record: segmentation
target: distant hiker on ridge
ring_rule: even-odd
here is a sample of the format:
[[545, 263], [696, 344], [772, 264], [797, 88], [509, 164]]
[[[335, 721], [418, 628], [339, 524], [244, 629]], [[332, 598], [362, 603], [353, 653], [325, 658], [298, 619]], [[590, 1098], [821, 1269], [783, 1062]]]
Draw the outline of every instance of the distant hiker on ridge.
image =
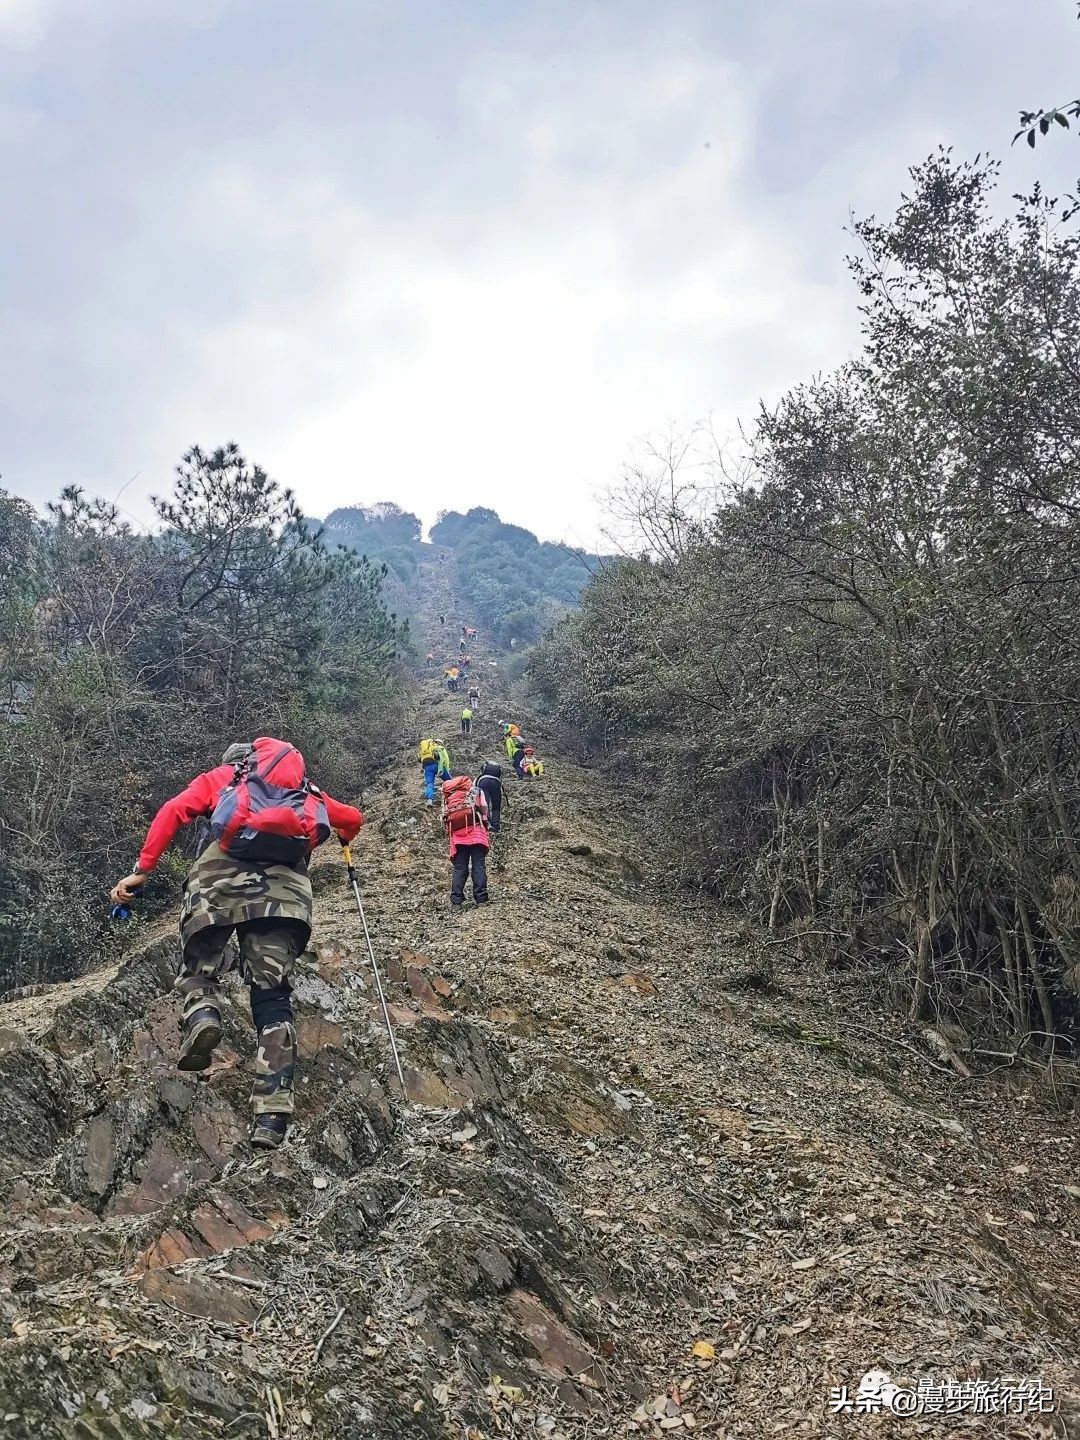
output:
[[303, 756], [290, 744], [268, 736], [227, 748], [220, 766], [196, 776], [184, 790], [161, 806], [150, 826], [133, 873], [118, 881], [111, 893], [114, 904], [129, 905], [134, 891], [142, 887], [181, 825], [209, 816], [211, 837], [186, 878], [180, 917], [182, 961], [174, 987], [184, 998], [178, 1068], [188, 1071], [205, 1071], [222, 1036], [219, 982], [238, 961], [227, 942], [236, 933], [240, 973], [250, 988], [251, 1013], [258, 1035], [251, 1143], [272, 1149], [282, 1142], [293, 1108], [296, 1043], [289, 978], [296, 960], [311, 938], [312, 893], [307, 864], [313, 850], [334, 832], [346, 844], [357, 835], [364, 819], [357, 808], [339, 803], [307, 781]]
[[461, 716], [461, 730], [462, 734], [468, 736], [471, 732], [471, 724], [473, 716], [472, 710], [467, 705], [462, 709]]

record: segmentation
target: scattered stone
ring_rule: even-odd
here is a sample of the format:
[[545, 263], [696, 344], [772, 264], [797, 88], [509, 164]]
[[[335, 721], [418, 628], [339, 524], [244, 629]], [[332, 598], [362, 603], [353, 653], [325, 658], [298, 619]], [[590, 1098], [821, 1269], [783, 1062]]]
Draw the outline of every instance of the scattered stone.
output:
[[542, 1370], [550, 1376], [586, 1376], [595, 1381], [593, 1357], [578, 1338], [534, 1295], [518, 1287], [510, 1292], [506, 1300], [507, 1311], [519, 1333], [532, 1349]]
[[110, 1118], [106, 1113], [94, 1117], [88, 1122], [83, 1138], [83, 1164], [86, 1188], [91, 1195], [104, 1196], [110, 1188], [114, 1171], [114, 1128]]
[[140, 1282], [140, 1289], [151, 1299], [185, 1315], [215, 1321], [223, 1324], [243, 1326], [250, 1325], [261, 1308], [248, 1295], [237, 1293], [211, 1280], [196, 1274], [182, 1274], [162, 1268], [147, 1270]]

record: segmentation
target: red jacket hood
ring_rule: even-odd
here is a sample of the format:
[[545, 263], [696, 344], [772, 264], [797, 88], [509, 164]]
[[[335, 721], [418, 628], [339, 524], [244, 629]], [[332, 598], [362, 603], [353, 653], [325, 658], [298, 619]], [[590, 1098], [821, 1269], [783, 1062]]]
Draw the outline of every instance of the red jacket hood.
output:
[[[289, 743], [273, 737], [258, 737], [253, 743], [256, 764], [260, 774], [274, 784], [285, 788], [298, 787], [304, 779], [306, 772], [303, 754]], [[274, 763], [277, 756], [282, 757]]]

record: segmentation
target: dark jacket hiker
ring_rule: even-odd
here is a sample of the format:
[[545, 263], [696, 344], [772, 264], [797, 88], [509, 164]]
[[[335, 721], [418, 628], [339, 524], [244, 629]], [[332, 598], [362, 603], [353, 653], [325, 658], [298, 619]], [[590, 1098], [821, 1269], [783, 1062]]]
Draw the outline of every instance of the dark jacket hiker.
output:
[[502, 783], [502, 767], [495, 762], [485, 762], [481, 769], [477, 782], [477, 788], [486, 800], [488, 811], [488, 827], [492, 835], [499, 833], [501, 826], [501, 809], [505, 799], [508, 813], [512, 813], [506, 790]]

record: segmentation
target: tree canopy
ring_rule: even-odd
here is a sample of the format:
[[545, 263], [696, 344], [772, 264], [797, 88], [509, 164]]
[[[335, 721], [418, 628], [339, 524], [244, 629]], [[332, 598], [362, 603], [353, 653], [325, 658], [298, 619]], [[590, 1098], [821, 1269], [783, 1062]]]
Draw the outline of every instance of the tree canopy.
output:
[[[676, 877], [741, 902], [771, 931], [791, 935], [805, 953], [850, 967], [871, 966], [876, 982], [904, 992], [913, 1017], [933, 1014], [1010, 1029], [1021, 1043], [1048, 1049], [1076, 1030], [1080, 987], [1080, 638], [1080, 245], [1071, 214], [1036, 191], [1007, 222], [993, 217], [994, 168], [937, 154], [913, 172], [911, 192], [890, 222], [857, 224], [858, 253], [850, 262], [863, 309], [863, 352], [839, 372], [795, 389], [758, 419], [750, 478], [727, 485], [709, 511], [676, 527], [682, 543], [607, 568], [533, 659], [532, 678], [541, 697], [584, 742], [614, 752], [649, 788], [642, 818]], [[666, 513], [642, 525], [643, 542], [673, 530]], [[643, 486], [635, 502], [646, 510], [663, 491]]]
[[598, 557], [566, 545], [541, 541], [528, 529], [502, 521], [496, 511], [485, 507], [441, 512], [430, 533], [430, 544], [421, 541], [421, 520], [392, 503], [336, 509], [325, 520], [322, 534], [326, 542], [356, 552], [386, 566], [400, 585], [399, 604], [407, 609], [418, 563], [436, 548], [451, 550], [457, 591], [466, 598], [471, 614], [497, 640], [507, 645], [512, 637], [521, 643], [537, 639], [565, 610], [576, 605]]
[[23, 502], [0, 491], [0, 682], [6, 706], [5, 744], [0, 751], [0, 956], [0, 986], [68, 976], [103, 944], [106, 886], [128, 867], [153, 809], [197, 772], [216, 765], [229, 742], [274, 732], [295, 742], [326, 786], [352, 796], [396, 725], [403, 693], [396, 655], [404, 633], [382, 605], [380, 571], [356, 555], [332, 552], [309, 525], [292, 496], [230, 445], [208, 453], [193, 447], [178, 466], [173, 493], [156, 501], [160, 530], [140, 535], [111, 506], [89, 499], [73, 485], [40, 518]]

